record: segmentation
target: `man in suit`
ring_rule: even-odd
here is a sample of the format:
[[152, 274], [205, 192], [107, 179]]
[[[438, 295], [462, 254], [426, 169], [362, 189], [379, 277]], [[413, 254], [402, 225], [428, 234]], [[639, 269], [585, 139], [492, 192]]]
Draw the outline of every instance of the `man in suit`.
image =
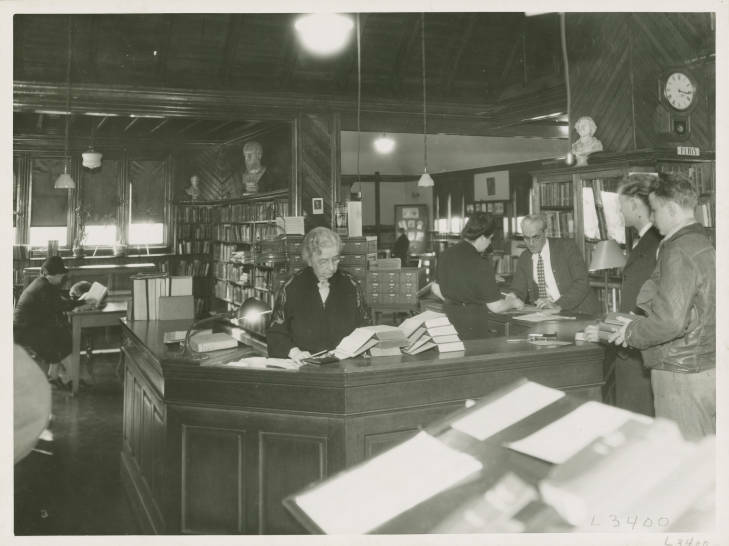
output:
[[[656, 175], [645, 173], [630, 174], [624, 179], [619, 191], [619, 202], [626, 226], [634, 229], [639, 237], [634, 241], [623, 270], [620, 312], [642, 314], [636, 304], [638, 293], [655, 269], [657, 248], [662, 237], [650, 220], [649, 192]], [[639, 350], [624, 350], [618, 352], [615, 359], [616, 405], [622, 408], [652, 416], [654, 412], [650, 380], [650, 372], [645, 368]]]
[[542, 310], [553, 313], [563, 311], [591, 314], [600, 313], [600, 305], [595, 295], [590, 287], [587, 268], [574, 242], [568, 239], [547, 238], [545, 233], [547, 222], [543, 215], [529, 215], [522, 220], [521, 224], [524, 241], [528, 251], [522, 253], [518, 260], [511, 289], [520, 300], [537, 305]]
[[648, 280], [643, 284], [637, 297], [637, 304], [643, 313], [609, 337], [608, 342], [641, 350], [644, 363], [651, 371], [651, 382], [656, 416], [675, 420], [686, 440], [694, 440], [716, 432], [716, 377], [715, 330], [716, 252], [702, 226], [696, 222], [694, 211], [697, 201], [696, 189], [682, 176], [661, 173], [654, 179], [649, 197], [653, 220], [663, 238], [659, 245], [656, 267]]

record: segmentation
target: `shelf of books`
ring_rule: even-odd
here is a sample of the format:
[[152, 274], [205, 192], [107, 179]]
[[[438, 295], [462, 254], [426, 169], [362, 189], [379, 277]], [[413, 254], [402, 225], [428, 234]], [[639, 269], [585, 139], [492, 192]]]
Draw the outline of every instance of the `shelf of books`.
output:
[[571, 176], [563, 176], [553, 178], [548, 177], [542, 178], [535, 177], [533, 185], [533, 196], [532, 209], [536, 212], [540, 212], [547, 218], [547, 236], [559, 238], [575, 238], [575, 221], [573, 181]]
[[716, 189], [715, 178], [715, 163], [711, 161], [697, 162], [663, 161], [658, 163], [658, 172], [678, 173], [683, 174], [692, 182], [698, 193], [698, 202], [695, 212], [695, 217], [705, 228], [714, 245], [716, 245], [715, 230], [715, 193]]
[[193, 277], [193, 292], [196, 317], [201, 317], [210, 310], [210, 297], [211, 283], [210, 279], [211, 265], [211, 240], [213, 233], [213, 219], [214, 205], [207, 203], [186, 202], [177, 204], [175, 220], [175, 234], [174, 245], [175, 255], [170, 266], [170, 270], [173, 275], [188, 275]]

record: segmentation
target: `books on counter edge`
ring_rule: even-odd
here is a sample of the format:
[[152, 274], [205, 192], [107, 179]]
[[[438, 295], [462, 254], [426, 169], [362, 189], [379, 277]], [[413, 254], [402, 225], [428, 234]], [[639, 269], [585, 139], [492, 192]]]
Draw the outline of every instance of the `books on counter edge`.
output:
[[446, 343], [440, 344], [436, 344], [439, 352], [442, 353], [447, 352], [464, 351], [465, 347], [463, 341], [456, 342]]

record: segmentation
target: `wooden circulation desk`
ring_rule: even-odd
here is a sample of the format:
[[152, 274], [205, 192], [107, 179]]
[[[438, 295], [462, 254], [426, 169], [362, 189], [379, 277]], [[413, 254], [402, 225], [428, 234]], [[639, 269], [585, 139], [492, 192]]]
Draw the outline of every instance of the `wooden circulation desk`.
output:
[[[306, 366], [297, 371], [230, 368], [196, 364], [167, 349], [162, 340], [165, 331], [187, 329], [188, 321], [123, 321], [123, 356], [125, 363], [123, 441], [121, 457], [122, 480], [144, 533], [216, 533], [281, 534], [306, 532], [281, 505], [286, 496], [403, 441], [431, 422], [463, 407], [465, 400], [478, 398], [523, 377], [593, 400], [601, 400], [603, 350], [595, 343], [544, 349], [524, 342], [509, 343], [506, 338], [466, 341], [466, 352], [445, 354], [429, 351], [413, 357], [406, 355], [374, 359], [356, 358], [325, 367]], [[229, 362], [254, 351], [248, 347], [214, 353], [208, 364]], [[552, 324], [564, 339], [570, 339], [581, 324], [573, 321]]]

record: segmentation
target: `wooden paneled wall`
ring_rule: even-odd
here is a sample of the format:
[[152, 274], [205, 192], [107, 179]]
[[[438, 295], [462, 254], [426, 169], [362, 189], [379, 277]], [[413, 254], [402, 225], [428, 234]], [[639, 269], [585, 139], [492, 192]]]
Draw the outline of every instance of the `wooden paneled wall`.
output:
[[[596, 136], [602, 141], [605, 151], [617, 152], [664, 146], [671, 143], [657, 137], [653, 124], [654, 115], [659, 103], [658, 80], [662, 72], [670, 67], [685, 66], [700, 78], [699, 103], [692, 113], [691, 136], [682, 143], [710, 150], [715, 149], [714, 112], [714, 27], [709, 13], [581, 13], [567, 15], [567, 46], [569, 57], [572, 104], [571, 109], [572, 125], [581, 116], [590, 115], [598, 126]], [[578, 136], [571, 127], [573, 142]]]
[[[298, 178], [300, 186], [297, 190], [301, 197], [302, 213], [306, 215], [306, 229], [317, 226], [332, 227], [333, 206], [340, 197], [340, 145], [340, 115], [335, 114], [301, 114], [298, 119]], [[324, 215], [312, 215], [312, 198], [323, 198], [324, 208]]]

